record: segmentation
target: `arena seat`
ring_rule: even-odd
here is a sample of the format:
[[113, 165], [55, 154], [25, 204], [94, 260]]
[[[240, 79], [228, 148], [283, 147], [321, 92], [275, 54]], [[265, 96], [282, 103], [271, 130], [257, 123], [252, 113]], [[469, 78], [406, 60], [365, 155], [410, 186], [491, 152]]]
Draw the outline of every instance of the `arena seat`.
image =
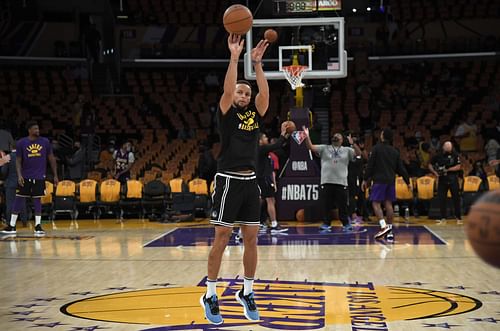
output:
[[465, 213], [467, 214], [469, 210], [471, 205], [475, 202], [482, 192], [480, 192], [480, 188], [482, 181], [481, 177], [473, 176], [466, 176], [463, 181], [462, 198], [463, 203], [462, 204]]
[[[143, 215], [147, 215], [151, 218], [151, 215], [163, 215], [167, 210], [167, 201], [169, 200], [169, 196], [170, 192], [169, 187], [159, 180], [154, 180], [144, 185], [142, 202], [143, 210]], [[154, 219], [157, 216], [153, 216]]]
[[[122, 217], [120, 207], [120, 201], [121, 183], [114, 179], [107, 179], [100, 184], [99, 189], [99, 196], [98, 207], [101, 209], [105, 209], [105, 212], [109, 212], [115, 215], [115, 216], [119, 221]], [[104, 213], [100, 213], [101, 216]]]
[[143, 183], [137, 180], [128, 180], [125, 185], [122, 186], [122, 191], [121, 193], [120, 206], [122, 218], [126, 213], [134, 212], [139, 215], [140, 218], [143, 218], [143, 208], [142, 204], [143, 198]]
[[76, 204], [77, 216], [80, 212], [84, 208], [86, 213], [92, 213], [94, 220], [98, 219], [98, 211], [99, 211], [97, 203], [98, 201], [98, 181], [91, 179], [85, 179], [80, 182], [78, 186], [77, 193], [77, 202]]
[[53, 201], [54, 185], [49, 181], [45, 181], [45, 194], [41, 199], [42, 209], [42, 213], [43, 215], [47, 215], [52, 218]]
[[500, 189], [500, 183], [499, 178], [495, 175], [490, 175], [487, 177], [488, 183], [488, 189], [491, 190], [495, 190]]
[[56, 188], [54, 196], [54, 200], [51, 219], [55, 219], [56, 214], [61, 213], [69, 213], [72, 220], [76, 220], [76, 183], [70, 180], [64, 180], [59, 182]]
[[200, 212], [206, 218], [210, 209], [211, 201], [208, 194], [208, 188], [207, 181], [200, 178], [196, 178], [189, 181], [189, 191], [195, 194], [194, 206], [195, 212]]

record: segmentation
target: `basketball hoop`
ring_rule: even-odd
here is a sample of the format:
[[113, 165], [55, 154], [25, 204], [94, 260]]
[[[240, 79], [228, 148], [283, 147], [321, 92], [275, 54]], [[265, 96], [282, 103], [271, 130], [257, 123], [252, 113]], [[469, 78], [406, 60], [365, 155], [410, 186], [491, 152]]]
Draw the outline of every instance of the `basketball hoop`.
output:
[[297, 65], [291, 65], [289, 66], [283, 66], [282, 68], [283, 74], [284, 72], [285, 77], [290, 84], [293, 90], [294, 90], [299, 87], [303, 87], [304, 85], [301, 81], [303, 77], [303, 75], [305, 71], [308, 67], [307, 66]]

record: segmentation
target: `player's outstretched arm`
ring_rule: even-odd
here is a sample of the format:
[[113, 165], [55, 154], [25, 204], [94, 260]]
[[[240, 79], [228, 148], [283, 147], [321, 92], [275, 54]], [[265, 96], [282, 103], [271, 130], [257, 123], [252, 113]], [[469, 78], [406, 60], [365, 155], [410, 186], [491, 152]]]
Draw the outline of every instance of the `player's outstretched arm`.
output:
[[263, 70], [262, 63], [262, 58], [269, 44], [266, 40], [262, 40], [252, 49], [251, 53], [252, 65], [253, 63], [256, 75], [256, 80], [258, 88], [258, 93], [255, 99], [255, 106], [261, 117], [265, 115], [269, 106], [269, 86]]
[[227, 113], [231, 107], [233, 102], [233, 97], [236, 86], [238, 65], [239, 58], [244, 46], [244, 41], [240, 35], [230, 34], [228, 38], [228, 47], [231, 54], [229, 63], [224, 82], [224, 91], [219, 102], [220, 109], [223, 114]]
[[309, 133], [309, 129], [307, 127], [303, 126], [303, 131], [305, 134], [306, 140], [305, 138], [307, 148], [317, 154], [318, 154], [318, 150], [317, 145], [312, 144]]

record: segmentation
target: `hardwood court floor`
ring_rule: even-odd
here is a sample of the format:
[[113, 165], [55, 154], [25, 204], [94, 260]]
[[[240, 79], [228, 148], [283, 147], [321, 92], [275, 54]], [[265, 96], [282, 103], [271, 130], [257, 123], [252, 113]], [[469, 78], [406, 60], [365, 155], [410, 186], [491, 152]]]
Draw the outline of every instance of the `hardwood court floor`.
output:
[[411, 224], [401, 223], [395, 228], [395, 243], [372, 240], [372, 235], [377, 228], [371, 224], [359, 227], [352, 233], [343, 233], [338, 226], [330, 233], [320, 233], [316, 224], [289, 223], [288, 235], [271, 235], [263, 232], [259, 238], [259, 262], [255, 286], [257, 303], [260, 307], [261, 322], [252, 324], [243, 317], [242, 310], [234, 298], [234, 292], [241, 287], [243, 272], [241, 261], [243, 250], [233, 237], [224, 257], [218, 289], [224, 324], [218, 327], [209, 325], [203, 317], [199, 301], [206, 273], [206, 261], [214, 231], [206, 221], [172, 224], [151, 223], [147, 221], [131, 220], [118, 224], [113, 220], [44, 223], [48, 236], [40, 239], [33, 238], [32, 229], [19, 227], [17, 238], [0, 237], [0, 267], [1, 271], [0, 300], [0, 330], [212, 330], [446, 330], [500, 330], [500, 270], [487, 265], [476, 257], [464, 235], [463, 226], [451, 221], [445, 225], [439, 225], [432, 221], [411, 219]]

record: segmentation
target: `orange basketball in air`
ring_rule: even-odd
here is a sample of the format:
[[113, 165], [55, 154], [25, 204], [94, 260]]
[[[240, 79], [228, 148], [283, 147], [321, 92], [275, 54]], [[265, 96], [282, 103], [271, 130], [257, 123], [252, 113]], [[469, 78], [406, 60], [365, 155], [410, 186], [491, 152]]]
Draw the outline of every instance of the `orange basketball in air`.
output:
[[226, 30], [230, 33], [241, 35], [245, 34], [251, 29], [253, 22], [253, 17], [252, 13], [245, 5], [236, 4], [227, 8], [223, 16], [223, 23]]
[[474, 250], [484, 261], [496, 267], [500, 268], [500, 189], [483, 194], [472, 206], [465, 225], [465, 231]]
[[274, 43], [278, 38], [278, 33], [273, 29], [267, 29], [264, 33], [264, 39], [265, 39], [270, 43]]

